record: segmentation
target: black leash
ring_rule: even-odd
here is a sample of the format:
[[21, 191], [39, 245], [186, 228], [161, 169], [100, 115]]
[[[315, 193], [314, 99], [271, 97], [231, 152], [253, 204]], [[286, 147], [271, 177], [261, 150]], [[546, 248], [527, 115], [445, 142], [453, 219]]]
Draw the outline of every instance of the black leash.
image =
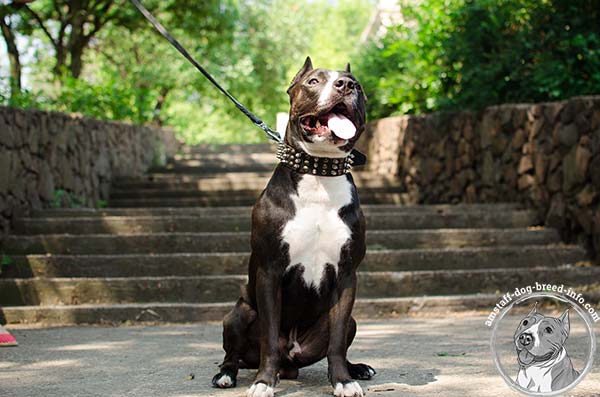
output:
[[[255, 125], [263, 130], [268, 138], [277, 142], [282, 146], [283, 140], [280, 134], [276, 131], [272, 129], [262, 120], [243, 105], [216, 81], [189, 53], [167, 30], [163, 25], [159, 23], [151, 13], [145, 8], [141, 4], [138, 0], [130, 0], [131, 2], [165, 39], [171, 43], [179, 52], [203, 74], [210, 82], [235, 104], [236, 107], [252, 121]], [[353, 149], [350, 155], [350, 167], [344, 168], [344, 173], [351, 169], [352, 165], [357, 166], [366, 164], [366, 156], [356, 149]], [[331, 171], [339, 169], [336, 163], [335, 167], [326, 172], [326, 176], [335, 175], [338, 173]], [[300, 166], [296, 167], [297, 161], [290, 165], [299, 170]], [[324, 163], [322, 167], [326, 168], [328, 166]], [[280, 147], [282, 151], [286, 147]]]
[[283, 141], [279, 133], [271, 128], [262, 120], [243, 105], [216, 81], [188, 52], [167, 30], [162, 24], [160, 24], [148, 10], [142, 6], [138, 0], [130, 0], [132, 4], [136, 7], [164, 38], [168, 40], [186, 59], [191, 63], [218, 89], [228, 98], [234, 103], [236, 107], [250, 119], [253, 123], [264, 131], [268, 138], [282, 144]]

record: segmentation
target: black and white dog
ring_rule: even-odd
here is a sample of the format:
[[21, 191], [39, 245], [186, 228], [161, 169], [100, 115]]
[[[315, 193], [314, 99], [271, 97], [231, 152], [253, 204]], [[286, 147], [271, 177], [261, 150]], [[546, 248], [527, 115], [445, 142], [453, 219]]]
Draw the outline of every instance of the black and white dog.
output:
[[349, 64], [345, 71], [314, 69], [308, 57], [288, 89], [291, 107], [284, 143], [280, 145], [278, 156], [281, 161], [254, 207], [252, 215], [251, 257], [249, 263], [249, 281], [235, 307], [224, 319], [223, 343], [226, 354], [219, 372], [213, 379], [213, 386], [221, 388], [235, 387], [239, 368], [259, 368], [254, 383], [247, 391], [248, 397], [272, 397], [279, 379], [296, 379], [299, 368], [306, 367], [327, 357], [329, 378], [335, 396], [363, 397], [363, 390], [356, 380], [369, 380], [376, 372], [368, 365], [350, 363], [347, 359], [347, 351], [355, 336], [357, 324], [351, 315], [355, 299], [357, 279], [356, 271], [365, 254], [365, 223], [353, 177], [348, 173], [353, 161], [353, 146], [365, 128], [365, 97], [359, 83], [351, 74]]
[[563, 389], [571, 384], [579, 377], [579, 373], [574, 368], [565, 346], [570, 330], [569, 310], [564, 311], [560, 317], [556, 318], [544, 315], [538, 312], [537, 303], [525, 318], [521, 320], [514, 334], [514, 341], [517, 353], [519, 369], [516, 379], [517, 383], [525, 389], [536, 392], [551, 392]]

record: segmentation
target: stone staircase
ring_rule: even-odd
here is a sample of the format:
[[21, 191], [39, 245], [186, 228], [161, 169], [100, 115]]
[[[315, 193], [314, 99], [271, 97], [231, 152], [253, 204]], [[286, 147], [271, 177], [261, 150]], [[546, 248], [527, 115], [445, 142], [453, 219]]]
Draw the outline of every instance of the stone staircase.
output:
[[[199, 146], [186, 149], [165, 167], [153, 169], [144, 178], [123, 178], [114, 182], [109, 209], [48, 209], [17, 220], [12, 234], [4, 240], [3, 249], [10, 263], [4, 266], [0, 279], [0, 322], [60, 324], [79, 323], [122, 323], [147, 321], [178, 322], [221, 320], [238, 296], [240, 285], [244, 283], [248, 257], [251, 206], [269, 178], [275, 158], [269, 145], [229, 145], [221, 147]], [[588, 264], [583, 247], [562, 244], [557, 230], [542, 227], [536, 213], [514, 204], [405, 206], [413, 200], [395, 179], [355, 172], [355, 176], [368, 225], [368, 251], [359, 273], [358, 299], [353, 313], [359, 317], [384, 317], [404, 315], [434, 315], [470, 311], [489, 312], [501, 294], [516, 287], [542, 282], [564, 284], [596, 297], [600, 268]]]

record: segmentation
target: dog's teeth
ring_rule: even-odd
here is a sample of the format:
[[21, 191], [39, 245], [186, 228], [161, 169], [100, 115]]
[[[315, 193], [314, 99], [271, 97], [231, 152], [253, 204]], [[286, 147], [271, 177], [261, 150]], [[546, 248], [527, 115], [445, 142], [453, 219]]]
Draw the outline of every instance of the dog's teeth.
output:
[[316, 128], [320, 128], [321, 126], [321, 124], [319, 120], [317, 120], [316, 123]]

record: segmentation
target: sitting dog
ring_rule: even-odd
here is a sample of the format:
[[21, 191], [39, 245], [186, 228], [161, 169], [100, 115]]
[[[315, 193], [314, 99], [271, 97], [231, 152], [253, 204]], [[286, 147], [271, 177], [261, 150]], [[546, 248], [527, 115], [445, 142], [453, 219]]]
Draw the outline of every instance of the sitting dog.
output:
[[223, 342], [225, 358], [213, 380], [213, 386], [220, 388], [235, 387], [239, 368], [259, 368], [255, 380], [247, 392], [247, 397], [272, 397], [279, 379], [297, 379], [299, 369], [313, 364], [327, 357], [329, 378], [335, 396], [357, 397], [365, 395], [357, 380], [369, 380], [376, 372], [366, 364], [352, 364], [347, 359], [347, 351], [355, 336], [356, 322], [351, 315], [355, 299], [357, 279], [356, 270], [365, 255], [365, 224], [355, 184], [349, 170], [361, 155], [352, 149], [365, 127], [365, 97], [359, 82], [352, 76], [349, 64], [344, 72], [313, 68], [308, 57], [288, 89], [291, 107], [285, 138], [278, 151], [280, 162], [252, 211], [251, 256], [249, 262], [249, 280], [234, 308], [224, 319]]
[[560, 390], [574, 382], [580, 374], [573, 367], [571, 360], [564, 346], [570, 331], [569, 310], [565, 311], [559, 318], [547, 317], [537, 312], [537, 303], [532, 310], [520, 323], [514, 335], [514, 340], [518, 357], [519, 369], [516, 380], [519, 385], [527, 390], [539, 392], [548, 392]]

